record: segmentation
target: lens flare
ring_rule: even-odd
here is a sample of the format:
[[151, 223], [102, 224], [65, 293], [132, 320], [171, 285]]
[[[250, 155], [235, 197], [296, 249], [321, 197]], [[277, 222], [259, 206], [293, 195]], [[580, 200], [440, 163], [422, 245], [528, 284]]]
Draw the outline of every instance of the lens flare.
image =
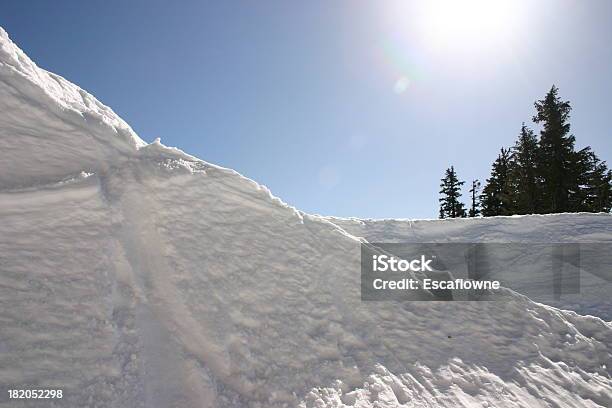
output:
[[395, 93], [397, 94], [401, 94], [405, 92], [408, 88], [410, 84], [410, 80], [406, 77], [402, 75], [395, 83], [393, 88]]
[[417, 49], [414, 47], [411, 48], [406, 42], [399, 38], [391, 38], [382, 44], [382, 53], [387, 65], [391, 71], [392, 83], [393, 92], [399, 95], [405, 93], [413, 83], [422, 79], [423, 75], [422, 70], [418, 68], [419, 64], [419, 59], [415, 56]]

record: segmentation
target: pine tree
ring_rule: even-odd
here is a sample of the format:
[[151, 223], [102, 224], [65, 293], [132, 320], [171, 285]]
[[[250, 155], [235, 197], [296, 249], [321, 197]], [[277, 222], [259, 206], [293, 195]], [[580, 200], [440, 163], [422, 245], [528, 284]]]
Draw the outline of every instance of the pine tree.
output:
[[608, 213], [612, 211], [612, 170], [609, 170], [604, 162], [600, 162], [596, 167], [591, 178], [589, 187], [591, 192], [590, 198], [592, 197], [588, 202], [592, 212], [604, 212]]
[[601, 212], [610, 212], [612, 205], [612, 173], [607, 167], [606, 163], [599, 159], [589, 146], [577, 152], [578, 159], [577, 166], [573, 169], [576, 172], [579, 186], [579, 193], [577, 196], [579, 200], [576, 211]]
[[481, 196], [482, 208], [482, 216], [511, 215], [513, 211], [513, 192], [511, 191], [510, 176], [510, 157], [509, 150], [502, 148], [500, 153], [492, 166], [491, 176], [487, 181]]
[[549, 213], [555, 213], [576, 210], [577, 205], [580, 201], [580, 191], [578, 183], [580, 158], [574, 150], [575, 137], [570, 134], [570, 125], [568, 121], [570, 116], [571, 108], [569, 101], [562, 101], [558, 96], [558, 88], [553, 85], [544, 99], [535, 102], [536, 114], [533, 118], [535, 123], [542, 123], [543, 127], [540, 134], [538, 165], [538, 172], [541, 178], [542, 194], [542, 212]]
[[480, 205], [480, 200], [479, 191], [481, 184], [479, 180], [476, 179], [472, 181], [472, 186], [469, 191], [471, 194], [471, 207], [469, 211], [469, 217], [475, 217], [481, 214], [480, 208], [481, 204]]
[[518, 139], [512, 149], [510, 159], [510, 176], [511, 192], [514, 192], [512, 214], [533, 214], [538, 212], [540, 206], [539, 203], [541, 184], [538, 174], [538, 162], [539, 152], [538, 141], [533, 131], [523, 123], [521, 129]]
[[440, 190], [440, 194], [443, 196], [439, 199], [440, 205], [440, 210], [439, 214], [440, 218], [449, 218], [466, 217], [466, 212], [463, 203], [459, 200], [461, 196], [461, 187], [465, 182], [459, 180], [453, 166], [452, 166], [446, 170], [445, 177], [441, 179]]

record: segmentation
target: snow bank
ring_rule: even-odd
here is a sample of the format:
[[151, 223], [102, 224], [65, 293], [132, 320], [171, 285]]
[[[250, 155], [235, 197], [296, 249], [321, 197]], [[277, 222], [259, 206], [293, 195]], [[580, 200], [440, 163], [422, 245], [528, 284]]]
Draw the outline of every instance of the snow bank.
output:
[[41, 69], [10, 40], [6, 32], [0, 28], [0, 125], [0, 148], [3, 166], [0, 175], [0, 186], [20, 186], [49, 181], [62, 176], [84, 170], [95, 171], [109, 167], [114, 162], [133, 153], [146, 144], [133, 131], [129, 126], [110, 109], [82, 89], [59, 76]]
[[382, 220], [329, 217], [320, 217], [340, 226], [355, 236], [363, 237], [371, 242], [509, 242], [507, 241], [530, 243], [553, 242], [612, 242], [612, 215], [603, 213], [570, 213], [566, 214], [531, 215], [527, 216], [503, 216], [491, 218], [466, 218], [435, 220], [390, 219]]
[[[314, 407], [446, 407], [469, 406], [512, 407], [591, 407], [612, 405], [612, 325], [602, 320], [545, 306], [508, 291], [508, 302], [361, 302], [359, 274], [360, 234], [351, 223], [304, 214], [272, 196], [268, 190], [235, 172], [209, 164], [155, 142], [146, 146], [112, 111], [75, 86], [36, 67], [2, 32], [0, 60], [0, 160], [5, 170], [0, 178], [0, 388], [62, 388], [66, 397], [56, 405], [71, 407], [272, 407], [291, 406]], [[573, 223], [567, 229], [584, 227], [583, 234], [601, 234], [609, 239], [610, 231], [580, 216], [548, 219], [553, 224]], [[452, 234], [452, 224], [436, 227], [440, 237]], [[549, 228], [549, 239], [559, 239], [565, 229]], [[0, 407], [16, 406], [2, 391]], [[38, 406], [37, 401], [23, 401], [22, 406]], [[493, 222], [483, 230], [495, 231], [497, 223]]]

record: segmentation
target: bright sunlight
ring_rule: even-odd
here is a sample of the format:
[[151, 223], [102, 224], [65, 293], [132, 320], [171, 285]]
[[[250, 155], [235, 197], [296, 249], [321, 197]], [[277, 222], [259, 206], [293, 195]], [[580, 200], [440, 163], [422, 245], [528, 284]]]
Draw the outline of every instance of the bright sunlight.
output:
[[519, 14], [517, 8], [517, 2], [490, 0], [433, 0], [420, 3], [419, 18], [419, 24], [430, 45], [453, 48], [470, 48], [485, 43], [496, 43], [509, 39], [519, 23]]

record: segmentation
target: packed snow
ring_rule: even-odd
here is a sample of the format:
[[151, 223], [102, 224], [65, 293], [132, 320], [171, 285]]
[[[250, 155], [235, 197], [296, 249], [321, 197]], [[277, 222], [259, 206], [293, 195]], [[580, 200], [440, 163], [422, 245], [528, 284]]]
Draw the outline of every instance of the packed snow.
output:
[[[609, 215], [567, 215], [444, 221], [369, 221], [312, 216], [288, 206], [263, 187], [233, 171], [212, 165], [159, 142], [145, 143], [112, 110], [75, 85], [38, 67], [0, 30], [0, 407], [26, 406], [87, 407], [537, 407], [612, 407], [612, 322], [538, 303], [507, 289], [501, 302], [361, 302], [360, 297], [360, 243], [374, 241], [528, 240], [543, 232], [548, 241], [612, 241], [612, 222]], [[7, 389], [62, 388], [62, 400], [8, 400]]]

